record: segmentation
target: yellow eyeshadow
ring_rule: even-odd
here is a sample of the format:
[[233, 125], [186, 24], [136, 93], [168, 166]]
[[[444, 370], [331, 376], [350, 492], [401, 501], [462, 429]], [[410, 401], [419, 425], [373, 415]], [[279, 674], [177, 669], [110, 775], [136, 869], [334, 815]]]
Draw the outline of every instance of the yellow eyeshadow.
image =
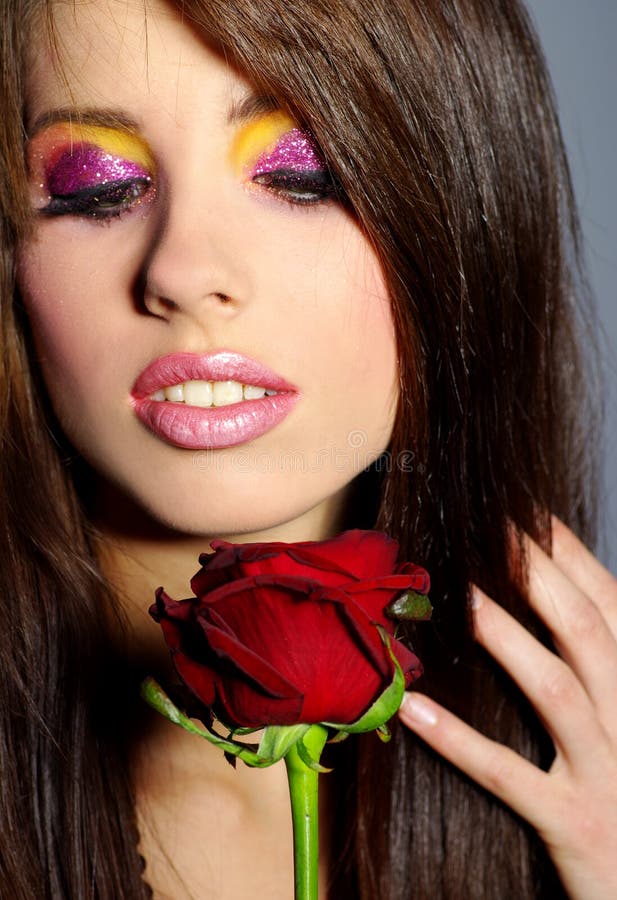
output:
[[69, 143], [79, 144], [83, 143], [92, 144], [109, 154], [137, 164], [149, 171], [155, 171], [155, 162], [145, 141], [130, 132], [117, 128], [70, 122], [56, 124], [45, 130], [42, 134], [53, 141], [60, 139]]
[[281, 137], [298, 126], [293, 118], [283, 111], [276, 111], [267, 114], [241, 128], [235, 136], [230, 149], [230, 160], [236, 172], [240, 174], [254, 164], [264, 153], [273, 148]]

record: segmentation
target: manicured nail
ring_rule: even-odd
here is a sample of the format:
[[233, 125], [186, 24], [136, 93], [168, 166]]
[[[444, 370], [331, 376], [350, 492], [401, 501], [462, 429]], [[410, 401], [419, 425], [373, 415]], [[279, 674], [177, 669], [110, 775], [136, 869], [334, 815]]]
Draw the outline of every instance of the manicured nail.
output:
[[400, 707], [401, 718], [409, 724], [417, 723], [421, 725], [435, 725], [437, 722], [437, 716], [429, 703], [423, 696], [416, 693], [406, 693]]
[[471, 608], [475, 610], [479, 609], [483, 605], [484, 597], [482, 593], [476, 586], [472, 586], [471, 599]]

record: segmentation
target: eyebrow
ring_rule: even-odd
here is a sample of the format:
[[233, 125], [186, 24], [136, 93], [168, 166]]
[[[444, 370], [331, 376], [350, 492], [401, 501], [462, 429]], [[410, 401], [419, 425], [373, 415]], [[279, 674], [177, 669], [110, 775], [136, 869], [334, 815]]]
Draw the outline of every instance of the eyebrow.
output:
[[229, 112], [228, 119], [228, 124], [241, 124], [271, 112], [281, 109], [281, 105], [279, 101], [271, 95], [257, 93], [252, 91], [239, 100], [235, 100], [232, 104]]
[[[90, 108], [60, 107], [47, 111], [37, 118], [27, 133], [30, 138], [43, 129], [58, 122], [76, 122], [80, 124], [102, 126], [120, 129], [131, 132], [139, 132], [139, 126], [136, 120], [117, 109], [96, 107]], [[270, 95], [250, 92], [241, 99], [233, 101], [227, 117], [228, 124], [241, 124], [281, 108], [280, 102]]]
[[126, 131], [135, 132], [139, 130], [138, 124], [135, 120], [118, 110], [110, 108], [89, 108], [61, 107], [47, 111], [37, 118], [28, 132], [30, 138], [39, 131], [57, 122], [75, 122], [81, 124], [103, 126], [114, 128], [119, 128]]

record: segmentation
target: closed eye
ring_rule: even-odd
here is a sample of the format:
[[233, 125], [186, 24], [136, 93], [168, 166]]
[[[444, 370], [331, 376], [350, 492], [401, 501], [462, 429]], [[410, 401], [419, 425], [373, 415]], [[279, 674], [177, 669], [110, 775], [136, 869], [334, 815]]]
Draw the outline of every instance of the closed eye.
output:
[[261, 185], [280, 198], [292, 204], [301, 205], [312, 205], [320, 203], [339, 194], [333, 179], [328, 170], [323, 168], [311, 171], [298, 171], [291, 169], [279, 169], [254, 175], [252, 179], [253, 183]]
[[44, 126], [32, 136], [27, 146], [27, 157], [33, 204], [39, 215], [50, 217], [71, 216], [97, 220], [111, 219], [131, 210], [154, 192], [156, 181], [156, 164], [148, 145], [138, 133], [120, 126], [114, 127], [92, 121], [77, 122], [58, 120]]
[[86, 187], [71, 193], [52, 195], [47, 205], [38, 211], [47, 216], [73, 215], [97, 219], [106, 219], [121, 215], [143, 199], [152, 187], [152, 179], [147, 176], [135, 178]]

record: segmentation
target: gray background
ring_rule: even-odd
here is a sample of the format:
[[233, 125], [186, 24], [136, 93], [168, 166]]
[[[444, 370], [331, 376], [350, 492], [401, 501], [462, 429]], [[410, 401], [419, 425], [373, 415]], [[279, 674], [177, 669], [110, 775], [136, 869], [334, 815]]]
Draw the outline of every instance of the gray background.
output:
[[597, 549], [601, 559], [617, 574], [617, 176], [617, 0], [527, 0], [527, 5], [537, 26], [553, 78], [582, 221], [589, 275], [596, 297], [603, 332], [602, 339], [606, 385], [606, 420], [604, 442], [603, 528]]

